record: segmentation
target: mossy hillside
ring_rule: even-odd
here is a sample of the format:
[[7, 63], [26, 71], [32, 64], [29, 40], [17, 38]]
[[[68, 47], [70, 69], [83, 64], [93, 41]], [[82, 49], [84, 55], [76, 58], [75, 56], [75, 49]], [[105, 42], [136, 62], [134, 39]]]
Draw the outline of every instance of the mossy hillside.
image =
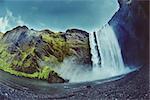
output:
[[[60, 66], [64, 59], [71, 56], [76, 56], [76, 61], [83, 64], [84, 63], [89, 63], [89, 49], [88, 36], [83, 35], [85, 34], [74, 32], [76, 33], [65, 33], [59, 32], [61, 33], [55, 33], [48, 30], [44, 31], [37, 31], [21, 28], [23, 27], [18, 27], [19, 29], [19, 33], [17, 28], [10, 31], [7, 35], [3, 36], [3, 37], [7, 39], [2, 40], [4, 41], [3, 46], [0, 47], [2, 52], [1, 53], [3, 54], [0, 54], [1, 60], [0, 69], [15, 75], [18, 76], [22, 76], [31, 78], [48, 79], [49, 82], [55, 82], [56, 80], [60, 82], [64, 82], [64, 81], [58, 74], [54, 74], [53, 68]], [[15, 34], [19, 34], [18, 39], [15, 40], [15, 42], [8, 42], [4, 40], [11, 40], [14, 35]], [[39, 35], [37, 35], [31, 34], [34, 32], [33, 31]], [[21, 38], [21, 37], [25, 37], [26, 38]], [[8, 43], [8, 45], [5, 44]]]
[[[54, 71], [50, 68], [51, 67], [46, 66], [39, 68], [39, 71], [31, 74], [26, 73], [18, 71], [15, 71], [11, 66], [14, 56], [15, 57], [14, 53], [13, 55], [8, 52], [6, 48], [7, 48], [7, 45], [5, 45], [1, 43], [0, 52], [0, 69], [4, 71], [12, 74], [17, 76], [21, 76], [31, 78], [35, 78], [47, 80], [48, 79], [48, 75], [52, 72]], [[18, 63], [21, 63], [21, 61], [19, 62], [15, 61]]]
[[[35, 52], [38, 48], [34, 45], [37, 43], [33, 43], [30, 46], [26, 44], [20, 45], [20, 47], [16, 46], [15, 47], [15, 52], [12, 52], [8, 51], [8, 47], [12, 47], [9, 44], [7, 45], [3, 43], [1, 43], [2, 46], [0, 47], [1, 51], [0, 58], [0, 69], [15, 75], [17, 76], [21, 76], [31, 78], [47, 79], [49, 74], [54, 71], [51, 69], [54, 67], [48, 66], [51, 62], [57, 64], [58, 64], [63, 61], [63, 60], [69, 53], [69, 48], [68, 43], [65, 42], [63, 38], [61, 38], [59, 33], [55, 33], [57, 34], [42, 34], [42, 40], [47, 43], [46, 47], [43, 47], [43, 48], [47, 53], [49, 48], [50, 49], [53, 51], [48, 55], [43, 57], [43, 59], [41, 59], [37, 56]], [[37, 63], [41, 61], [48, 64], [42, 66]], [[27, 49], [25, 49], [21, 48], [23, 47]], [[48, 49], [46, 48], [49, 47]]]
[[42, 37], [43, 41], [47, 42], [49, 47], [51, 48], [51, 51], [49, 55], [52, 55], [56, 57], [58, 61], [58, 62], [62, 62], [63, 61], [65, 57], [69, 56], [70, 51], [69, 50], [69, 45], [60, 35], [60, 33], [57, 33], [53, 34], [42, 34]]
[[66, 42], [69, 44], [70, 52], [71, 55], [75, 55], [76, 59], [77, 57], [76, 61], [77, 63], [82, 64], [90, 64], [91, 59], [90, 61], [91, 58], [89, 57], [91, 57], [90, 52], [89, 41], [87, 36], [84, 40], [85, 41], [73, 39], [70, 39]]
[[[39, 70], [39, 69], [36, 59], [35, 52], [34, 54], [35, 47], [33, 46], [34, 47], [27, 48], [26, 51], [23, 51], [22, 48], [16, 47], [15, 50], [16, 48], [16, 52], [12, 53], [11, 51], [12, 50], [8, 50], [6, 51], [10, 53], [15, 56], [13, 58], [13, 60], [12, 58], [10, 67], [16, 71], [18, 71], [31, 74], [35, 72], [38, 72]], [[6, 47], [9, 48], [9, 47], [10, 46]]]

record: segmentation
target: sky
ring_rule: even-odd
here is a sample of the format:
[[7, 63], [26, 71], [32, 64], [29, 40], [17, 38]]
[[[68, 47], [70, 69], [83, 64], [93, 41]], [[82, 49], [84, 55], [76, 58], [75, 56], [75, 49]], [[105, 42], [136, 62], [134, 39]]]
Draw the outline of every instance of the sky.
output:
[[91, 32], [101, 28], [102, 26], [108, 22], [118, 9], [119, 7], [117, 0], [0, 0], [0, 30], [1, 32], [5, 32], [19, 25], [25, 25], [29, 27], [37, 30], [48, 29], [55, 31], [66, 31], [67, 29], [74, 28], [82, 29]]

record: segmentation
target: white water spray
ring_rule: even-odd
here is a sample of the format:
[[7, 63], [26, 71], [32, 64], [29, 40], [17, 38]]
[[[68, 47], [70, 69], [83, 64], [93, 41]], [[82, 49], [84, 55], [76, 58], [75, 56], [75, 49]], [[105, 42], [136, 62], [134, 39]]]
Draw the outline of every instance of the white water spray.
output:
[[[92, 66], [93, 70], [86, 70], [86, 67], [83, 65], [79, 65], [75, 64], [74, 60], [70, 59], [66, 59], [58, 69], [55, 69], [63, 78], [68, 79], [69, 79], [69, 82], [81, 82], [98, 80], [105, 79], [116, 76], [128, 73], [132, 71], [127, 67], [125, 67], [123, 62], [121, 54], [121, 50], [119, 46], [118, 41], [112, 28], [107, 24], [99, 31], [94, 35], [92, 32], [89, 36], [89, 37], [92, 59], [91, 59], [93, 64]], [[98, 49], [97, 47], [98, 45]], [[99, 63], [100, 62], [102, 63]]]
[[[92, 62], [92, 66], [96, 68], [99, 68], [100, 65], [99, 64], [100, 60], [98, 52], [98, 50], [95, 37], [94, 35], [97, 35], [95, 33], [91, 33], [89, 34], [89, 38], [91, 50], [92, 59], [91, 57]], [[93, 67], [93, 69], [94, 69], [94, 68]]]
[[[110, 24], [106, 24], [101, 30], [96, 33], [96, 37], [97, 41], [98, 49], [100, 53], [101, 59], [101, 68], [104, 69], [111, 69], [110, 73], [112, 73], [112, 75], [118, 73], [122, 73], [125, 69], [125, 68], [122, 57], [121, 52], [121, 50], [119, 46], [118, 41], [113, 30], [109, 25]], [[93, 62], [94, 63], [98, 63], [94, 61], [96, 60], [92, 60]], [[90, 45], [92, 49], [93, 48], [92, 45]], [[93, 68], [95, 68], [94, 65]], [[94, 37], [89, 37], [92, 38]], [[93, 55], [92, 52], [91, 54]], [[96, 69], [97, 71], [97, 68]]]

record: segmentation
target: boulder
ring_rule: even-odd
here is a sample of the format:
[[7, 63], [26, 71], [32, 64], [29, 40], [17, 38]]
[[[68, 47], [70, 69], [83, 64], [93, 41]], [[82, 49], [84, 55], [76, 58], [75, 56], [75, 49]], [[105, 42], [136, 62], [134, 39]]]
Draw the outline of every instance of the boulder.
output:
[[67, 82], [65, 80], [56, 73], [53, 71], [50, 73], [49, 72], [48, 82], [51, 83], [62, 83]]

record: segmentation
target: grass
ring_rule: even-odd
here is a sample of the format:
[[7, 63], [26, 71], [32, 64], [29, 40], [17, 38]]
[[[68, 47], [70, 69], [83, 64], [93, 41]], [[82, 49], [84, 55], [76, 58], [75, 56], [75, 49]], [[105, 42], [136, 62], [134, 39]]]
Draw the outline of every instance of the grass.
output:
[[[31, 60], [27, 61], [26, 60], [27, 56], [29, 55], [34, 56], [35, 54], [34, 52], [36, 48], [32, 46], [33, 47], [28, 48], [27, 47], [25, 51], [23, 51], [19, 48], [17, 48], [18, 52], [20, 52], [20, 59], [16, 59], [16, 54], [10, 54], [7, 50], [8, 46], [6, 44], [2, 43], [1, 42], [0, 51], [0, 70], [2, 70], [11, 74], [18, 76], [30, 78], [36, 78], [40, 79], [47, 80], [50, 73], [53, 72], [53, 67], [48, 66], [44, 65], [40, 66], [38, 70], [31, 74], [25, 73], [26, 72], [16, 71], [13, 67], [17, 66], [21, 67], [32, 66]], [[47, 45], [49, 46], [45, 45], [48, 47], [44, 47], [46, 51], [47, 50], [51, 48], [52, 52], [47, 56], [43, 57], [42, 61], [43, 60], [46, 63], [54, 63], [56, 64], [61, 62], [65, 59], [64, 58], [68, 56], [70, 52], [69, 45], [60, 35], [60, 33], [57, 33], [53, 34], [41, 34], [42, 36], [43, 41], [44, 41], [49, 44]], [[52, 64], [51, 66], [53, 66]], [[24, 62], [25, 61], [27, 62]]]
[[51, 47], [53, 51], [53, 56], [55, 56], [57, 58], [58, 62], [62, 62], [64, 58], [68, 55], [69, 55], [69, 45], [64, 39], [59, 36], [59, 33], [55, 33], [54, 35], [53, 33], [53, 36], [49, 34], [42, 34], [42, 39], [49, 44], [50, 48]]
[[14, 55], [8, 53], [6, 49], [6, 45], [1, 44], [0, 51], [0, 70], [2, 70], [9, 73], [14, 75], [19, 76], [30, 78], [36, 78], [46, 80], [48, 79], [49, 73], [51, 73], [53, 71], [50, 67], [46, 66], [40, 68], [39, 72], [36, 72], [32, 74], [29, 74], [13, 70], [10, 66], [12, 62], [10, 61], [12, 61], [14, 57], [13, 58]]
[[9, 73], [13, 75], [24, 77], [29, 78], [36, 78], [44, 80], [47, 80], [49, 75], [49, 73], [50, 73], [54, 70], [52, 70], [48, 67], [43, 67], [43, 69], [41, 69], [41, 71], [33, 73], [34, 74], [29, 74], [21, 72], [16, 71], [9, 67], [4, 67], [0, 66], [0, 70], [2, 70]]

